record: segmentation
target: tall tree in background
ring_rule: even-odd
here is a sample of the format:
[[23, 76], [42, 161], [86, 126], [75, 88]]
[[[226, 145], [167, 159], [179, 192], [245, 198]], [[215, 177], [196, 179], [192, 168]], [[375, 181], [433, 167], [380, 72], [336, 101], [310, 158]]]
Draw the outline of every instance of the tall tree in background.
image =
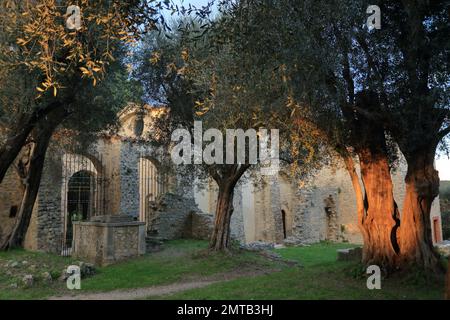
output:
[[[318, 129], [326, 133], [327, 141], [343, 155], [357, 195], [358, 220], [364, 239], [364, 263], [382, 265], [388, 271], [414, 264], [428, 269], [439, 270], [438, 260], [433, 248], [431, 239], [430, 208], [437, 193], [438, 177], [433, 165], [437, 145], [449, 131], [448, 90], [449, 79], [448, 64], [448, 4], [441, 2], [432, 3], [427, 1], [405, 2], [385, 1], [380, 4], [382, 23], [381, 30], [369, 28], [366, 23], [368, 17], [367, 8], [372, 4], [367, 1], [344, 1], [337, 4], [324, 1], [256, 1], [240, 1], [238, 5], [243, 8], [253, 24], [253, 37], [248, 37], [245, 45], [260, 53], [261, 61], [276, 59], [286, 70], [286, 77], [295, 106], [310, 105], [310, 118], [301, 120], [315, 124]], [[400, 148], [408, 164], [406, 183], [407, 194], [405, 198], [401, 218], [394, 200], [390, 169], [397, 153], [396, 144]], [[364, 186], [360, 185], [353, 162], [352, 151], [358, 156]], [[259, 40], [261, 36], [267, 39], [265, 47]], [[229, 1], [231, 7], [236, 6], [235, 2]], [[321, 120], [328, 116], [328, 123]]]
[[213, 233], [211, 237], [210, 246], [211, 250], [227, 250], [230, 243], [230, 221], [233, 211], [234, 190], [244, 173], [252, 167], [257, 168], [249, 158], [256, 156], [258, 150], [249, 150], [248, 145], [241, 149], [245, 149], [245, 158], [241, 159], [237, 157], [237, 146], [240, 142], [232, 146], [233, 150], [222, 140], [224, 149], [211, 151], [209, 143], [225, 137], [228, 129], [254, 130], [256, 138], [259, 127], [280, 129], [280, 134], [286, 137], [280, 149], [288, 149], [293, 136], [298, 139], [294, 149], [296, 154], [309, 138], [310, 148], [303, 147], [302, 168], [306, 168], [308, 162], [312, 162], [311, 150], [318, 140], [314, 133], [299, 127], [295, 135], [286, 129], [291, 110], [285, 106], [289, 101], [282, 69], [278, 66], [273, 66], [269, 60], [262, 63], [254, 48], [245, 44], [250, 38], [251, 19], [242, 13], [242, 6], [224, 8], [221, 15], [207, 33], [194, 23], [183, 21], [179, 32], [169, 33], [169, 39], [153, 38], [147, 41], [148, 45], [141, 51], [136, 76], [143, 81], [146, 91], [153, 98], [162, 97], [161, 102], [169, 106], [172, 117], [171, 131], [182, 126], [192, 132], [194, 120], [202, 121], [203, 129], [215, 128], [216, 135], [203, 143], [206, 152], [224, 159], [228, 153], [234, 152], [233, 164], [225, 164], [205, 163], [192, 166], [198, 177], [210, 178], [216, 182], [218, 187], [218, 194]]
[[[71, 144], [78, 144], [80, 148], [85, 148], [96, 139], [98, 133], [108, 128], [113, 128], [116, 123], [118, 112], [130, 102], [135, 102], [143, 95], [139, 84], [127, 79], [128, 75], [126, 68], [121, 62], [121, 58], [117, 57], [116, 61], [108, 69], [107, 78], [94, 88], [86, 81], [85, 86], [80, 88], [84, 94], [73, 97], [71, 104], [65, 105], [54, 109], [35, 126], [26, 142], [26, 148], [29, 152], [22, 152], [22, 156], [15, 160], [15, 166], [23, 184], [23, 191], [22, 201], [19, 207], [14, 227], [10, 233], [4, 237], [4, 241], [0, 245], [1, 250], [22, 246], [26, 235], [39, 189], [47, 151], [51, 142], [52, 136], [59, 131], [70, 132], [71, 139], [66, 139], [66, 143], [71, 140]], [[95, 108], [95, 117], [89, 115]], [[65, 144], [65, 148], [70, 147]]]
[[[374, 224], [368, 230], [365, 246], [376, 239], [366, 263], [379, 263], [391, 269], [406, 267], [413, 264], [436, 271], [440, 270], [437, 256], [432, 245], [430, 215], [431, 204], [437, 195], [439, 179], [433, 164], [437, 145], [449, 131], [449, 98], [448, 94], [449, 74], [449, 51], [447, 38], [449, 31], [448, 3], [433, 3], [426, 1], [407, 2], [385, 1], [381, 5], [382, 28], [370, 30], [366, 25], [368, 2], [360, 1], [345, 1], [336, 6], [327, 2], [303, 1], [302, 5], [288, 1], [285, 8], [291, 8], [283, 20], [289, 33], [299, 32], [297, 44], [301, 41], [303, 50], [296, 60], [287, 55], [293, 75], [300, 74], [296, 82], [302, 84], [297, 96], [301, 99], [301, 94], [323, 90], [320, 97], [330, 105], [335, 101], [349, 131], [350, 145], [358, 152], [365, 192], [363, 220]], [[407, 191], [400, 220], [392, 194], [392, 184], [389, 173], [386, 135], [383, 131], [389, 133], [387, 137], [396, 142], [406, 159], [409, 168], [405, 181]], [[307, 87], [308, 82], [318, 85], [318, 89]], [[356, 136], [356, 144], [350, 141]]]
[[25, 98], [13, 97], [14, 90], [1, 97], [2, 107], [2, 121], [0, 151], [0, 183], [11, 164], [17, 156], [35, 126], [55, 109], [70, 104], [80, 88], [86, 80], [90, 80], [94, 86], [102, 77], [108, 65], [114, 58], [114, 53], [121, 42], [130, 42], [147, 29], [154, 29], [157, 18], [156, 6], [153, 1], [94, 1], [80, 0], [78, 4], [81, 16], [81, 27], [73, 30], [66, 28], [67, 10], [72, 1], [41, 0], [38, 4], [33, 0], [20, 1], [16, 0], [7, 0], [0, 3], [0, 81], [5, 85], [5, 91], [17, 85], [24, 90]]
[[[345, 27], [349, 24], [348, 11], [342, 10], [324, 2], [305, 1], [301, 2], [285, 1], [275, 2], [263, 1], [241, 1], [239, 5], [231, 3], [230, 7], [237, 7], [241, 15], [245, 17], [247, 24], [238, 24], [237, 32], [245, 41], [242, 49], [251, 51], [260, 65], [265, 65], [267, 70], [277, 70], [281, 76], [279, 82], [284, 83], [284, 94], [289, 103], [279, 105], [276, 112], [283, 113], [289, 108], [291, 119], [285, 122], [290, 133], [300, 129], [316, 132], [324, 151], [327, 144], [342, 156], [349, 172], [355, 189], [358, 211], [358, 223], [364, 239], [364, 262], [368, 264], [376, 263], [387, 268], [393, 267], [398, 247], [396, 238], [392, 231], [398, 224], [397, 218], [398, 213], [394, 199], [390, 174], [390, 146], [384, 135], [384, 127], [374, 122], [359, 111], [368, 108], [377, 108], [377, 101], [371, 101], [373, 94], [368, 90], [356, 91], [355, 86], [345, 81], [350, 77], [347, 56], [336, 51], [341, 46], [341, 42], [348, 45], [344, 30], [340, 30], [343, 39], [334, 35], [332, 25], [342, 23]], [[359, 155], [365, 187], [361, 186], [354, 162], [354, 154]], [[302, 154], [303, 142], [297, 141], [298, 154]]]
[[[150, 29], [154, 29], [157, 16], [155, 8], [147, 1], [129, 1], [125, 3], [116, 1], [79, 2], [82, 25], [75, 30], [67, 29], [65, 11], [71, 3], [59, 2], [51, 0], [42, 1], [38, 4], [33, 1], [19, 1], [9, 0], [1, 3], [0, 22], [1, 27], [0, 58], [0, 81], [2, 85], [0, 93], [0, 100], [2, 107], [0, 114], [1, 127], [0, 134], [0, 182], [25, 145], [29, 144], [30, 150], [27, 166], [21, 166], [24, 185], [24, 195], [14, 229], [1, 246], [4, 249], [22, 245], [28, 227], [38, 190], [46, 152], [53, 131], [70, 117], [84, 117], [80, 123], [92, 126], [86, 132], [95, 132], [95, 123], [103, 123], [111, 121], [117, 111], [114, 101], [101, 102], [93, 89], [105, 75], [109, 66], [118, 56], [121, 44], [125, 43], [129, 44], [146, 30], [136, 25], [143, 24]], [[98, 93], [114, 98], [114, 92], [99, 88]], [[114, 90], [110, 82], [109, 89]]]

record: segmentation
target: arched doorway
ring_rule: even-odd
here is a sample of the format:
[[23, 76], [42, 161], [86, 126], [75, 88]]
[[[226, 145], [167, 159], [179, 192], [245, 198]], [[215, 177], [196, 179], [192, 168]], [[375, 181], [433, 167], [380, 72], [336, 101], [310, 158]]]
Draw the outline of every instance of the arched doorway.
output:
[[148, 223], [149, 219], [150, 209], [150, 203], [156, 200], [159, 195], [164, 194], [167, 190], [167, 177], [163, 174], [158, 171], [157, 162], [154, 160], [149, 159], [145, 157], [141, 157], [139, 161], [139, 183], [140, 205], [140, 221]]
[[95, 208], [94, 203], [96, 188], [96, 182], [94, 174], [85, 170], [81, 170], [71, 176], [68, 182], [67, 195], [67, 216], [66, 223], [65, 244], [67, 248], [71, 247], [73, 232], [73, 226], [72, 222], [75, 220], [86, 220], [93, 216]]

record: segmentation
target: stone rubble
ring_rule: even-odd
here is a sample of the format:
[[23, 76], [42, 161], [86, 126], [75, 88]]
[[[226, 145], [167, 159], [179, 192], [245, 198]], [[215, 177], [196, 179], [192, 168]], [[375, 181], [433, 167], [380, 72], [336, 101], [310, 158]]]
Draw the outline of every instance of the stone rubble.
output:
[[362, 248], [360, 247], [355, 247], [357, 248], [338, 249], [337, 252], [337, 260], [340, 261], [360, 261], [362, 258]]
[[23, 276], [22, 281], [26, 288], [27, 287], [32, 287], [34, 283], [34, 279], [33, 275], [29, 274]]

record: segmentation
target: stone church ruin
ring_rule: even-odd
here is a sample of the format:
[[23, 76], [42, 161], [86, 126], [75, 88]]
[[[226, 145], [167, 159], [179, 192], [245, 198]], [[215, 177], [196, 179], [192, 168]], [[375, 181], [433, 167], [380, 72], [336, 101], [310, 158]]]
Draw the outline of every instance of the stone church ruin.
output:
[[[164, 108], [130, 105], [119, 114], [121, 127], [116, 134], [104, 134], [87, 150], [80, 155], [61, 148], [53, 149], [46, 159], [42, 180], [25, 242], [26, 249], [87, 257], [98, 264], [106, 264], [150, 251], [160, 240], [183, 238], [205, 239], [209, 237], [214, 214], [217, 189], [213, 180], [201, 189], [194, 183], [188, 188], [179, 184], [176, 177], [163, 173], [157, 154], [161, 151], [142, 136], [142, 132], [152, 133], [152, 122], [164, 112]], [[280, 171], [276, 176], [262, 176], [263, 186], [256, 186], [250, 177], [236, 187], [234, 201], [234, 211], [231, 223], [231, 236], [242, 243], [265, 242], [290, 245], [324, 241], [362, 243], [356, 220], [356, 205], [351, 182], [345, 169], [325, 166], [304, 187], [299, 188], [288, 172]], [[19, 176], [12, 165], [0, 187], [0, 240], [12, 229], [23, 192]], [[403, 182], [406, 167], [402, 165], [393, 175], [396, 198], [400, 206], [405, 192]], [[433, 240], [438, 243], [442, 234], [438, 198], [431, 212]]]

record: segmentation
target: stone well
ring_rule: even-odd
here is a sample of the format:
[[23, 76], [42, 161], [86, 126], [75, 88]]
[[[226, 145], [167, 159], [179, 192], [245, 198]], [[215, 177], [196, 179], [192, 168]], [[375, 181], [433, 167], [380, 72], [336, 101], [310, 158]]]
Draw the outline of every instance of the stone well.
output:
[[73, 222], [73, 240], [72, 255], [76, 258], [85, 260], [100, 266], [108, 265], [123, 260], [145, 254], [145, 222], [133, 221], [132, 217], [124, 215], [117, 216], [97, 216], [86, 222]]

